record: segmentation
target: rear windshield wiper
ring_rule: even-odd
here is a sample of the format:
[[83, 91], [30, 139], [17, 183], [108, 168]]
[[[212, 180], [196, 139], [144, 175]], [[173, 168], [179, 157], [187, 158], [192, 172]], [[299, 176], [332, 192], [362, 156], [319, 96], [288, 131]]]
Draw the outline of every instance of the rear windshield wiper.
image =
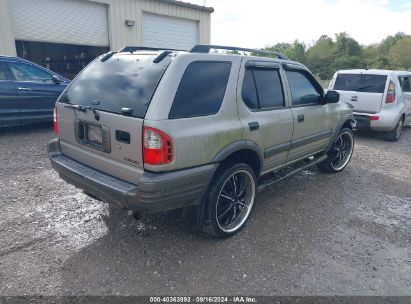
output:
[[375, 86], [373, 85], [367, 85], [369, 86], [365, 86], [358, 88], [357, 87], [357, 91], [361, 91], [369, 88]]
[[76, 104], [68, 104], [63, 106], [66, 108], [67, 108], [80, 111], [83, 112], [87, 111], [85, 110], [92, 108], [89, 106], [84, 106]]
[[94, 107], [90, 106], [86, 106], [75, 104], [68, 104], [63, 107], [68, 108], [75, 110], [76, 110], [83, 112], [87, 112], [85, 111], [90, 110], [93, 112], [94, 116], [97, 121], [100, 119], [100, 115], [96, 109]]

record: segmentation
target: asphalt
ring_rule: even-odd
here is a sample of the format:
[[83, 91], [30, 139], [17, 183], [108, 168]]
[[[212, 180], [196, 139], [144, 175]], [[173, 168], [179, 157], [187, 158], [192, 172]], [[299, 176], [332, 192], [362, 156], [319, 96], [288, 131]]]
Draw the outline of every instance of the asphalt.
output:
[[406, 128], [400, 141], [392, 144], [369, 134], [356, 134], [356, 145], [352, 161], [342, 173], [334, 175], [323, 174], [313, 169], [281, 182], [258, 194], [250, 222], [238, 235], [226, 240], [211, 239], [188, 226], [178, 212], [153, 216], [137, 221], [127, 212], [112, 209], [106, 204], [89, 198], [79, 190], [63, 182], [52, 169], [47, 157], [46, 144], [54, 135], [50, 125], [0, 130], [0, 295], [268, 295], [411, 295], [411, 128]]

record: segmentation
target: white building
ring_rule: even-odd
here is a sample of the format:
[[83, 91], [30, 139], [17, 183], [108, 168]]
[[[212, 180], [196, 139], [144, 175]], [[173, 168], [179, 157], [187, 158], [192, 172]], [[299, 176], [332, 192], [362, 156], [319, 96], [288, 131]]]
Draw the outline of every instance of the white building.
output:
[[160, 47], [178, 49], [189, 49], [197, 43], [210, 44], [210, 19], [213, 8], [172, 0], [0, 0], [0, 55], [9, 55], [22, 57], [40, 64], [69, 77], [74, 75], [86, 64], [96, 56], [109, 50], [117, 50], [125, 46], [137, 46]]

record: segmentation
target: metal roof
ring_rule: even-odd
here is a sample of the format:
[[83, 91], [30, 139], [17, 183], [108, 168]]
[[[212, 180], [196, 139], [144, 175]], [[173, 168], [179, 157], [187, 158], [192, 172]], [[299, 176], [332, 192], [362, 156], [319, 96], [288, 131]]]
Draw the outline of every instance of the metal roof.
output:
[[194, 4], [186, 2], [175, 0], [156, 0], [158, 1], [169, 4], [185, 7], [200, 10], [205, 11], [211, 13], [215, 12], [213, 7], [208, 7]]

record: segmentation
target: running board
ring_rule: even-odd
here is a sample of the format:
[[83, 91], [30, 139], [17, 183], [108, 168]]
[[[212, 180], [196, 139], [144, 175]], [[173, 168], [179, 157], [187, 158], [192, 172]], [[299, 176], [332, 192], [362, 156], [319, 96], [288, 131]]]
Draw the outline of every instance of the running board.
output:
[[257, 188], [257, 192], [260, 192], [265, 189], [265, 188], [283, 180], [287, 178], [297, 174], [315, 165], [324, 161], [328, 158], [327, 155], [321, 155], [311, 160], [307, 159], [298, 162], [285, 169], [280, 170], [267, 175], [266, 177], [262, 177]]

